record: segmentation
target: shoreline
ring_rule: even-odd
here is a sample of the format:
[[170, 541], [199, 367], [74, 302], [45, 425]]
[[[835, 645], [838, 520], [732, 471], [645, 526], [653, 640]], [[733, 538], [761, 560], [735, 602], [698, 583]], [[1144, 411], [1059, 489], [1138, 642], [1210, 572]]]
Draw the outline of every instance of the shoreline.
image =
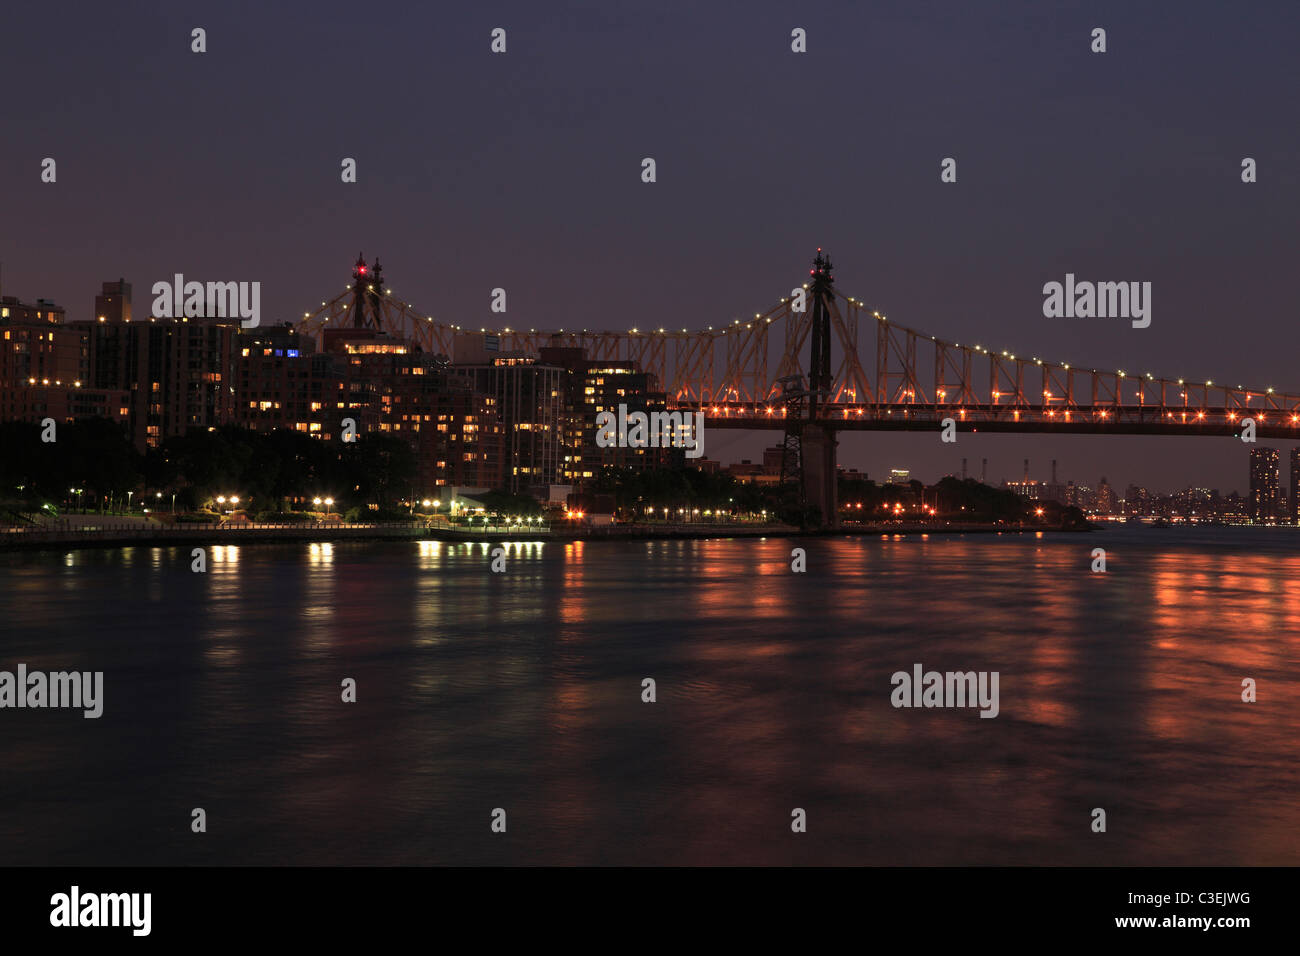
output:
[[477, 531], [402, 525], [273, 526], [228, 526], [208, 528], [127, 526], [92, 530], [0, 530], [0, 551], [63, 550], [96, 548], [191, 546], [219, 546], [240, 544], [323, 543], [354, 541], [440, 541], [454, 543], [488, 543], [496, 541], [584, 542], [643, 540], [691, 540], [739, 538], [957, 534], [998, 534], [1077, 533], [1093, 531], [1097, 528], [1024, 527], [971, 524], [913, 524], [857, 526], [820, 529], [801, 529], [788, 525], [742, 526], [719, 525], [658, 527], [614, 526], [606, 528], [558, 529], [541, 532], [523, 530]]

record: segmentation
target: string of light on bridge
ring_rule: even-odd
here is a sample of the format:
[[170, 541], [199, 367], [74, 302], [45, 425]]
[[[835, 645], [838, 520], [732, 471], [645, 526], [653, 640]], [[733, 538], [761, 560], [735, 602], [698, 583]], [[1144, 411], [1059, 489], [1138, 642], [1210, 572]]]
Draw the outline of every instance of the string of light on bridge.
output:
[[[1234, 391], [1207, 378], [1203, 386], [1189, 384], [1189, 378], [1159, 378], [1149, 371], [1134, 377], [1122, 368], [1112, 373], [1095, 368], [1079, 369], [1066, 362], [1047, 362], [1036, 356], [1026, 360], [1009, 350], [993, 351], [980, 344], [966, 346], [891, 324], [892, 333], [882, 333], [880, 348], [898, 347], [893, 335], [929, 340], [937, 350], [935, 382], [924, 389], [934, 392], [930, 400], [910, 386], [911, 381], [920, 381], [922, 367], [911, 357], [877, 356], [876, 386], [872, 389], [857, 353], [857, 324], [859, 313], [875, 318], [883, 328], [889, 316], [868, 308], [863, 300], [836, 292], [834, 297], [847, 303], [852, 311], [848, 315], [854, 330], [853, 368], [857, 370], [858, 382], [846, 375], [843, 363], [835, 378], [836, 395], [826, 409], [840, 411], [844, 419], [865, 418], [869, 410], [879, 416], [910, 418], [928, 408], [950, 411], [965, 423], [973, 413], [975, 423], [981, 422], [980, 415], [1010, 415], [1012, 422], [1020, 422], [1022, 414], [1041, 415], [1044, 421], [1073, 422], [1091, 415], [1095, 421], [1107, 422], [1117, 413], [1160, 409], [1167, 423], [1206, 424], [1208, 411], [1222, 412], [1225, 421], [1235, 423], [1247, 413], [1258, 422], [1267, 423], [1272, 412], [1279, 412], [1278, 418], [1285, 421], [1288, 413], [1292, 425], [1300, 421], [1300, 400], [1288, 394], [1279, 395], [1274, 388], [1249, 389], [1239, 384]], [[744, 417], [747, 412], [765, 418], [775, 418], [786, 413], [772, 401], [774, 386], [752, 367], [736, 367], [729, 348], [724, 377], [717, 387], [685, 381], [668, 390], [676, 402], [710, 410], [716, 415]], [[644, 332], [636, 326], [623, 333], [590, 330], [547, 332], [530, 328], [526, 334], [595, 337], [603, 340], [607, 354], [618, 349], [617, 340], [632, 337], [643, 341], [658, 338], [703, 342], [708, 368], [704, 375], [710, 384], [719, 368], [715, 354], [706, 345], [708, 338], [753, 333], [771, 326], [778, 318], [799, 322], [799, 314], [793, 313], [791, 297], [781, 297], [777, 306], [767, 314], [755, 313], [752, 321], [733, 320], [730, 326], [717, 329], [668, 331], [664, 326]], [[1045, 379], [1056, 372], [1092, 375], [1093, 403], [1087, 404], [1076, 397], [1074, 379], [1067, 377], [1068, 389], [1043, 388], [1041, 404], [1029, 402], [1030, 388], [1025, 387], [1022, 368], [1030, 363], [1042, 369]], [[1017, 364], [1010, 370], [996, 363], [990, 367], [990, 384], [985, 394], [992, 401], [983, 401], [975, 394], [982, 389], [968, 360], [976, 355]], [[422, 323], [455, 332], [465, 332], [464, 326], [438, 322], [433, 316], [420, 314], [411, 303], [394, 298], [392, 289], [385, 286], [382, 293], [388, 301], [400, 302], [407, 319], [423, 319]], [[1126, 382], [1148, 383], [1161, 389], [1158, 399], [1139, 384], [1131, 402], [1121, 390]], [[768, 350], [766, 332], [756, 338], [744, 338], [740, 348]], [[511, 327], [496, 329], [480, 327], [480, 333], [514, 337], [525, 333]], [[315, 335], [326, 324], [347, 314], [343, 307], [308, 330]], [[319, 320], [332, 303], [324, 301], [318, 313], [303, 313], [303, 325]], [[1208, 389], [1219, 388], [1224, 392], [1222, 406], [1213, 407]], [[1171, 407], [1166, 390], [1175, 387], [1181, 405]], [[1257, 410], [1246, 407], [1257, 399], [1274, 402]], [[1190, 393], [1190, 388], [1203, 388], [1207, 390], [1198, 403]], [[736, 375], [752, 377], [753, 385], [740, 386]], [[350, 283], [333, 302], [337, 303], [354, 290]], [[954, 388], [966, 397], [959, 401], [947, 400]], [[864, 385], [871, 401], [858, 403]], [[957, 381], [947, 381], [948, 362]], [[756, 390], [760, 394], [742, 399], [741, 392], [751, 393]], [[838, 344], [842, 353], [847, 350], [842, 337]], [[792, 367], [797, 371], [803, 360], [798, 358]], [[662, 352], [657, 359], [661, 365], [667, 360]], [[766, 368], [766, 358], [759, 358], [762, 370]], [[1005, 389], [998, 386], [1003, 379], [1010, 385]], [[1068, 403], [1063, 407], [1052, 407], [1053, 402]], [[1110, 398], [1101, 398], [1099, 392], [1109, 392]], [[799, 334], [786, 331], [787, 339]], [[834, 407], [859, 404], [857, 408]], [[909, 385], [902, 390], [896, 382]], [[1287, 407], [1279, 408], [1277, 398]], [[1012, 404], [1002, 404], [1008, 397]]]

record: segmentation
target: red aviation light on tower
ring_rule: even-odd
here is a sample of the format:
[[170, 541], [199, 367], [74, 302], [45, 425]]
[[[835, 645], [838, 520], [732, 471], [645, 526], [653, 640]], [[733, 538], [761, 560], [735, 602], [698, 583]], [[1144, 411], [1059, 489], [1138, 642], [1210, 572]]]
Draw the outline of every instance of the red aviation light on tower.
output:
[[358, 267], [359, 274], [364, 275], [367, 273], [367, 267], [363, 265]]

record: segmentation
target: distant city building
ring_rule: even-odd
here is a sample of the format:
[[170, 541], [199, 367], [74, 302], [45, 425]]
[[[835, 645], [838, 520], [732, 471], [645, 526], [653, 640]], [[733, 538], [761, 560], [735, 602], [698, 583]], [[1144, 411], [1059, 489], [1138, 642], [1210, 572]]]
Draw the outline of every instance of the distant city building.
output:
[[94, 309], [95, 320], [102, 322], [130, 322], [132, 318], [132, 299], [131, 284], [120, 278], [115, 282], [102, 282], [101, 293], [95, 298]]
[[1019, 481], [1004, 481], [1004, 488], [1017, 494], [1027, 500], [1043, 500], [1047, 485], [1031, 478]]
[[1277, 449], [1269, 447], [1261, 447], [1250, 450], [1250, 477], [1249, 516], [1252, 523], [1271, 523], [1276, 521], [1279, 516], [1279, 499], [1280, 483], [1279, 472], [1280, 456]]
[[1057, 462], [1055, 458], [1051, 462], [1051, 479], [1042, 489], [1041, 500], [1056, 502], [1060, 504], [1066, 504], [1066, 485], [1058, 481]]
[[[774, 445], [763, 450], [763, 468], [765, 473], [772, 475], [780, 476], [785, 453], [783, 445]], [[838, 468], [839, 477], [844, 477], [845, 469]]]
[[891, 469], [890, 474], [889, 483], [895, 485], [905, 485], [909, 483], [910, 479], [910, 471], [907, 469]]
[[1177, 512], [1188, 519], [1208, 519], [1214, 514], [1212, 493], [1210, 489], [1201, 487], [1191, 487], [1186, 489], [1177, 496]]
[[1085, 485], [1077, 485], [1072, 481], [1068, 481], [1066, 487], [1066, 504], [1087, 511], [1092, 511], [1095, 501], [1095, 495], [1093, 489]]
[[1058, 502], [1065, 505], [1067, 488], [1065, 484], [1048, 482], [1041, 487], [1041, 500]]
[[1094, 497], [1092, 512], [1099, 515], [1110, 515], [1115, 513], [1117, 505], [1116, 494], [1104, 476], [1100, 480], [1099, 485]]
[[745, 483], [756, 482], [764, 473], [763, 465], [754, 463], [747, 458], [738, 463], [734, 463], [726, 468], [725, 472], [740, 482]]
[[1300, 446], [1291, 448], [1290, 455], [1289, 513], [1292, 524], [1300, 525]]

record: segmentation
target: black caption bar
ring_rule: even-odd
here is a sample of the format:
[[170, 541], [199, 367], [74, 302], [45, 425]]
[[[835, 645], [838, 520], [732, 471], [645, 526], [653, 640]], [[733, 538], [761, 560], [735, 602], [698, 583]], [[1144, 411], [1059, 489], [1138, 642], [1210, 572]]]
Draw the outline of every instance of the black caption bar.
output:
[[631, 937], [694, 924], [702, 932], [769, 938], [771, 933], [820, 934], [834, 930], [885, 934], [923, 927], [927, 941], [969, 939], [972, 932], [989, 941], [1081, 937], [1154, 941], [1204, 938], [1231, 945], [1257, 930], [1283, 932], [1290, 919], [1282, 912], [1296, 874], [1293, 869], [1200, 868], [1088, 869], [1041, 868], [748, 870], [730, 869], [565, 870], [501, 869], [313, 869], [287, 868], [9, 869], [0, 909], [7, 938], [75, 939], [76, 945], [241, 942], [281, 934], [302, 942], [372, 941], [382, 936], [473, 927], [497, 940], [517, 934], [530, 939], [595, 937], [623, 925]]

